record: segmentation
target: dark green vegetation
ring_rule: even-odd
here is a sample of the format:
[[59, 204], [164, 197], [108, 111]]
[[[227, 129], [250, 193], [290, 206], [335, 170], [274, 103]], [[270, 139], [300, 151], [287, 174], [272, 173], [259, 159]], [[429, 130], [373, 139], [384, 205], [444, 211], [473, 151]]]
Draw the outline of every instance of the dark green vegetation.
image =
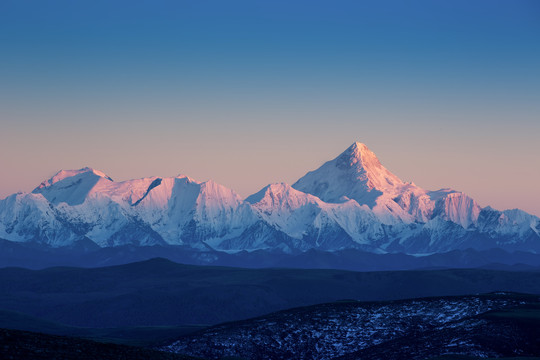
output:
[[193, 334], [185, 335], [165, 349], [170, 351], [200, 356], [211, 359], [219, 359], [229, 356], [245, 359], [319, 359], [364, 360], [401, 359], [420, 360], [436, 358], [442, 360], [511, 357], [519, 356], [526, 358], [540, 355], [540, 298], [536, 296], [507, 293], [496, 293], [483, 295], [429, 298], [381, 302], [365, 302], [343, 301], [287, 310], [248, 320], [217, 325]]
[[354, 272], [337, 270], [265, 269], [246, 269], [181, 265], [161, 258], [147, 261], [118, 266], [88, 269], [80, 268], [51, 268], [39, 271], [16, 268], [0, 269], [0, 309], [17, 312], [48, 321], [79, 327], [116, 327], [208, 325], [249, 318], [284, 309], [344, 299], [366, 300], [384, 300], [434, 296], [474, 294], [501, 290], [540, 294], [540, 272], [515, 272], [487, 270], [451, 270], [376, 272]]
[[174, 354], [161, 352], [153, 350], [122, 345], [96, 342], [88, 340], [63, 336], [59, 336], [15, 330], [0, 329], [0, 354], [2, 359], [12, 359], [16, 360], [29, 359], [33, 359], [54, 360], [58, 359], [69, 360], [93, 360], [97, 359], [126, 360], [186, 360], [195, 358]]

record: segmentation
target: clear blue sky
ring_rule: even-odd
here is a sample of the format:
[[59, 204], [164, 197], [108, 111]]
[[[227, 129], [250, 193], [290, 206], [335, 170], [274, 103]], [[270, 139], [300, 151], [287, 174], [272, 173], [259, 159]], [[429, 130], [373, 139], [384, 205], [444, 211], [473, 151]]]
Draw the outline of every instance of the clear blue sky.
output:
[[270, 182], [291, 182], [347, 148], [354, 140], [364, 142], [377, 154], [385, 166], [405, 180], [430, 189], [450, 187], [467, 192], [482, 204], [502, 208], [521, 208], [540, 215], [540, 1], [195, 1], [45, 1], [1, 0], [0, 5], [0, 165], [0, 198], [18, 190], [28, 191], [61, 168], [95, 167], [119, 180], [153, 175], [170, 176], [182, 173], [203, 181], [211, 178], [248, 196]]

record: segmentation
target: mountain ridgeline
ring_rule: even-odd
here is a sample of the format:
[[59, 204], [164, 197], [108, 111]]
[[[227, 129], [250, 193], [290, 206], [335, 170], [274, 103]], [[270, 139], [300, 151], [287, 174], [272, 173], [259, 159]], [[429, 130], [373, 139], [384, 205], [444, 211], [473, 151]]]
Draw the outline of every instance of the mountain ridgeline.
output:
[[0, 201], [0, 238], [13, 242], [66, 249], [78, 247], [93, 249], [127, 246], [175, 246], [202, 253], [218, 251], [227, 253], [262, 251], [287, 254], [301, 254], [308, 251], [331, 252], [353, 250], [377, 254], [396, 254], [421, 255], [469, 249], [480, 251], [499, 249], [509, 252], [540, 253], [540, 218], [517, 209], [501, 211], [488, 207], [483, 208], [466, 194], [449, 189], [427, 191], [411, 183], [404, 182], [385, 168], [365, 144], [355, 143], [339, 156], [307, 174], [291, 186], [285, 183], [271, 184], [244, 200], [234, 191], [212, 181], [200, 182], [183, 175], [171, 178], [154, 177], [116, 182], [102, 172], [89, 168], [61, 171], [29, 193], [16, 193]]

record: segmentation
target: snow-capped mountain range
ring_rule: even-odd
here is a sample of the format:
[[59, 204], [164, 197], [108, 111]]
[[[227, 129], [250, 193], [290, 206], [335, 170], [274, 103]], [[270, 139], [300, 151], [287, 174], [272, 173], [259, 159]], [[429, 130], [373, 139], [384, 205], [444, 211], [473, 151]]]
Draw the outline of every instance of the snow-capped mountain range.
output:
[[519, 209], [500, 211], [488, 207], [482, 208], [468, 195], [449, 189], [427, 191], [411, 183], [405, 183], [385, 168], [364, 144], [355, 143], [339, 156], [307, 174], [291, 186], [285, 183], [271, 184], [245, 199], [234, 191], [212, 181], [200, 182], [183, 175], [171, 178], [155, 177], [116, 182], [102, 172], [89, 168], [61, 171], [29, 193], [16, 193], [0, 201], [0, 238], [16, 242], [33, 242], [56, 247], [72, 246], [80, 241], [91, 241], [101, 247], [112, 247], [122, 245], [178, 245], [201, 250], [211, 249], [228, 252], [267, 250], [291, 253], [313, 249], [328, 251], [355, 249], [376, 253], [424, 254], [471, 248], [480, 250], [498, 248], [540, 253], [540, 219]]

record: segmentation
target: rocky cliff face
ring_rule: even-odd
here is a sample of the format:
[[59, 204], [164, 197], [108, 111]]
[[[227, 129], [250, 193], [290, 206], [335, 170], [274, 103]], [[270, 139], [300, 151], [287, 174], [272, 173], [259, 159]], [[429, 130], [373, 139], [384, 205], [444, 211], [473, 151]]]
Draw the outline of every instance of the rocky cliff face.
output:
[[102, 172], [90, 168], [62, 171], [40, 185], [31, 193], [17, 193], [0, 201], [0, 238], [20, 242], [35, 242], [57, 247], [68, 246], [80, 240], [90, 240], [101, 247], [125, 245], [181, 245], [201, 250], [210, 248], [228, 252], [260, 250], [295, 252], [313, 249], [332, 251], [354, 248], [377, 253], [394, 252], [413, 254], [434, 253], [466, 248], [483, 249], [500, 248], [512, 251], [516, 250], [540, 252], [540, 218], [518, 210], [500, 211], [481, 207], [468, 195], [449, 189], [427, 191], [411, 183], [405, 183], [385, 168], [365, 144], [355, 143], [339, 156], [307, 174], [291, 186], [282, 183], [269, 185], [244, 200], [234, 191], [212, 181], [199, 182], [182, 175], [172, 178], [148, 178], [116, 182]]

